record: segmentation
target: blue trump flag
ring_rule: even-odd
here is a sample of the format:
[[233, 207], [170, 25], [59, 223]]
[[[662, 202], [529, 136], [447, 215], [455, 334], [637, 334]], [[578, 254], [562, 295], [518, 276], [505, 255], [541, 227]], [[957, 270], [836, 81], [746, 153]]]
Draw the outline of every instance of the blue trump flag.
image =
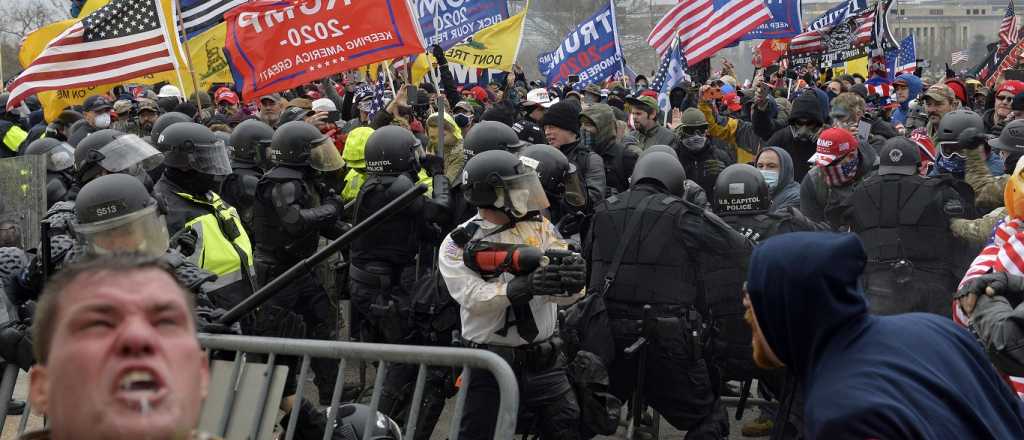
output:
[[[760, 25], [756, 28], [745, 35], [741, 40], [784, 38], [795, 36], [801, 32], [802, 20], [801, 12], [802, 0], [763, 0], [770, 11], [772, 16], [770, 20]], [[729, 0], [715, 0], [714, 4], [716, 9]]]
[[419, 25], [427, 47], [437, 44], [446, 50], [470, 37], [482, 29], [497, 23], [509, 17], [508, 5], [506, 0], [415, 0], [413, 4], [419, 19]]
[[868, 7], [867, 0], [848, 0], [830, 9], [810, 22], [804, 31], [811, 31], [832, 25], [841, 21], [850, 14], [858, 12]]
[[596, 83], [622, 72], [622, 55], [619, 43], [613, 5], [611, 1], [571, 31], [557, 49], [551, 52], [543, 53], [538, 57], [539, 70], [546, 78], [548, 85], [566, 82], [570, 76], [579, 75], [579, 82], [574, 86], [580, 88]]

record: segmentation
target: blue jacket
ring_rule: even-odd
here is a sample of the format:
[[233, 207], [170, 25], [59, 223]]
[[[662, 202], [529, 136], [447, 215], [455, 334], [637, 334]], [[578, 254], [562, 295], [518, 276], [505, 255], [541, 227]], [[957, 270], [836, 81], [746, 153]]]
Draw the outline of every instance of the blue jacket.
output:
[[921, 93], [923, 85], [920, 78], [912, 74], [903, 73], [895, 78], [898, 80], [905, 80], [907, 84], [909, 92], [908, 99], [899, 103], [899, 108], [894, 111], [892, 117], [892, 121], [894, 125], [899, 124], [904, 124], [905, 126], [909, 111], [909, 102], [917, 97]]
[[887, 316], [868, 315], [867, 303], [858, 282], [867, 258], [857, 235], [813, 232], [799, 232], [773, 237], [755, 248], [751, 259], [747, 288], [757, 321], [769, 346], [805, 391], [805, 431], [809, 439], [1024, 439], [1024, 404], [998, 374], [974, 337], [947, 318], [921, 313]]

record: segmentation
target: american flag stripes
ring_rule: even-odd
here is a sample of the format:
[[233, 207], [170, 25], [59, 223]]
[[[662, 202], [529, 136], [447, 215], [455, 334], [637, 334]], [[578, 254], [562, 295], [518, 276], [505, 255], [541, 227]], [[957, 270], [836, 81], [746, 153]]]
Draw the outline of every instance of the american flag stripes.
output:
[[249, 0], [180, 0], [181, 4], [181, 12], [186, 38], [191, 38], [216, 25], [224, 21], [224, 14], [235, 7], [245, 3]]
[[176, 69], [177, 59], [172, 52], [166, 29], [175, 27], [167, 23], [162, 11], [162, 3], [169, 0], [113, 0], [66, 30], [48, 44], [42, 52], [9, 86], [10, 96], [7, 108], [13, 107], [32, 94], [43, 91], [91, 86], [101, 84], [115, 83], [146, 75]]
[[686, 73], [687, 65], [686, 58], [683, 56], [681, 47], [677, 44], [673, 44], [670, 49], [670, 52], [665, 55], [662, 60], [658, 70], [651, 84], [651, 89], [659, 92], [659, 107], [664, 111], [668, 112], [670, 106], [669, 94], [672, 88], [681, 81], [690, 81], [690, 76]]
[[1013, 45], [1019, 41], [1019, 34], [1020, 20], [1016, 15], [1013, 0], [1009, 0], [1007, 7], [1000, 26], [999, 37], [1000, 49], [1005, 49]]
[[695, 31], [703, 26], [705, 21], [710, 17], [713, 11], [713, 4], [711, 0], [695, 0], [691, 1], [682, 1], [672, 8], [666, 14], [655, 26], [647, 38], [648, 44], [655, 48], [659, 56], [663, 56], [672, 44], [676, 36], [682, 37], [683, 41], [688, 41]]
[[[790, 43], [790, 52], [798, 54], [821, 52], [826, 50], [825, 43], [825, 36], [835, 28], [833, 27], [826, 27], [802, 33], [794, 37]], [[875, 26], [876, 9], [871, 10], [860, 14], [853, 18], [855, 26], [853, 43], [858, 46], [863, 46], [873, 41], [873, 30]]]
[[684, 0], [669, 11], [659, 22], [648, 37], [647, 42], [658, 51], [659, 55], [663, 55], [670, 45], [674, 36], [680, 36], [687, 60], [693, 65], [711, 56], [723, 47], [730, 44], [771, 18], [771, 13], [762, 0], [731, 0], [715, 10], [711, 0]]
[[900, 48], [898, 52], [895, 70], [897, 75], [904, 73], [913, 73], [916, 69], [916, 40], [912, 34], [904, 38], [900, 43]]
[[369, 115], [371, 119], [380, 111], [384, 109], [386, 105], [384, 101], [385, 94], [387, 90], [387, 75], [385, 71], [385, 68], [382, 63], [378, 69], [377, 76], [378, 76], [376, 84], [373, 90], [373, 97], [371, 101]]
[[955, 65], [964, 62], [968, 61], [968, 56], [966, 51], [960, 50], [962, 51], [956, 51], [951, 54], [951, 65]]

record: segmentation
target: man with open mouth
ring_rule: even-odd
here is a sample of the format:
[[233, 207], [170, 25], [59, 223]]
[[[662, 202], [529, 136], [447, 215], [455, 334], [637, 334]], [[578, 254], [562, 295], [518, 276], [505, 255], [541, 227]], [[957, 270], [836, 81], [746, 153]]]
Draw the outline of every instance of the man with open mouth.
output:
[[49, 418], [48, 430], [26, 434], [25, 439], [128, 439], [132, 438], [165, 439], [205, 438], [195, 433], [202, 401], [206, 394], [209, 380], [208, 359], [197, 342], [191, 295], [178, 284], [173, 274], [156, 259], [132, 256], [110, 256], [79, 263], [64, 269], [52, 279], [41, 296], [33, 330], [35, 356], [38, 362], [31, 370], [29, 396], [33, 406]]

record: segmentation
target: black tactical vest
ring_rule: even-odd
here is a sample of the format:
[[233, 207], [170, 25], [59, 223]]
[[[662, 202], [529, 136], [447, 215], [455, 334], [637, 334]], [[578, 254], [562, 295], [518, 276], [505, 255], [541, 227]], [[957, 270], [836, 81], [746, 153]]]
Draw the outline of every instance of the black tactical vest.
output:
[[282, 219], [275, 208], [272, 192], [276, 186], [288, 184], [297, 185], [296, 200], [303, 210], [320, 206], [319, 196], [310, 183], [303, 179], [290, 176], [277, 176], [272, 169], [257, 185], [257, 198], [253, 215], [254, 249], [255, 256], [265, 261], [272, 261], [278, 264], [290, 266], [316, 252], [319, 242], [319, 229], [313, 229], [297, 234], [291, 234], [285, 227], [286, 219]]

